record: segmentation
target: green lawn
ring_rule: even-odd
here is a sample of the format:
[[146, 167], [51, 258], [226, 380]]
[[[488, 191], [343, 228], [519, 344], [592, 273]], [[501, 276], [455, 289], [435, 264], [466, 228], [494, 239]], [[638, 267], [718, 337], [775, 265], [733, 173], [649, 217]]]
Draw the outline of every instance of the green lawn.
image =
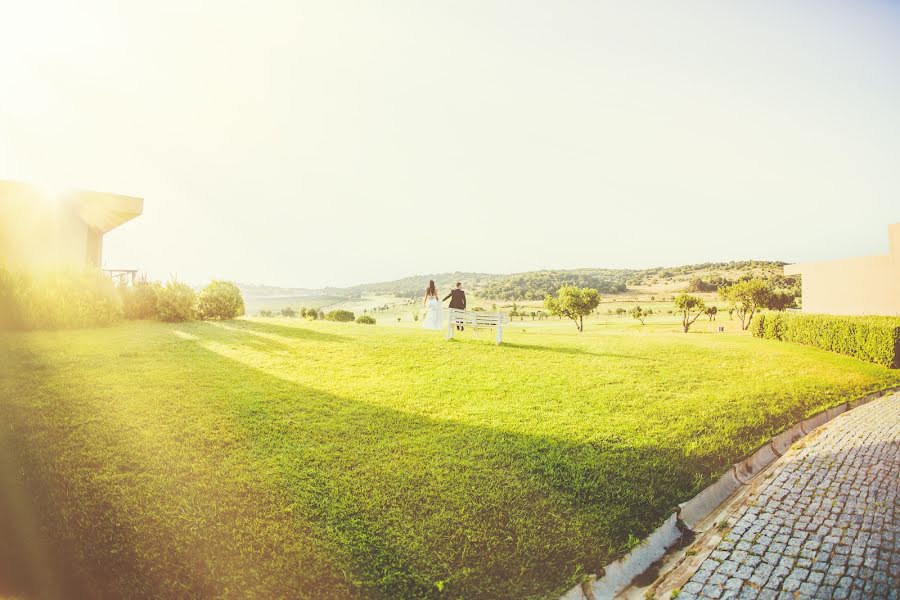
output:
[[900, 383], [900, 372], [818, 350], [731, 333], [678, 333], [674, 322], [590, 324], [580, 337], [570, 323], [546, 321], [511, 327], [501, 348], [468, 332], [453, 343], [413, 326], [270, 320], [186, 324], [132, 323], [101, 330], [0, 335], [0, 594], [67, 592], [76, 596], [382, 597], [551, 598], [643, 536], [729, 465], [792, 422], [840, 401]]

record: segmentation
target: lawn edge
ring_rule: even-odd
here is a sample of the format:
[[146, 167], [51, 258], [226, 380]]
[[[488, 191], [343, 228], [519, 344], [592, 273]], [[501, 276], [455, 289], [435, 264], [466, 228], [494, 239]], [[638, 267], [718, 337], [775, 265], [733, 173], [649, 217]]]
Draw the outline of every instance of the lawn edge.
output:
[[603, 566], [600, 571], [603, 576], [591, 575], [560, 596], [560, 600], [600, 600], [614, 598], [629, 587], [635, 579], [644, 574], [672, 548], [688, 532], [692, 536], [707, 531], [713, 524], [709, 517], [718, 513], [718, 509], [729, 502], [732, 497], [755, 480], [761, 473], [779, 458], [796, 442], [839, 415], [877, 399], [900, 391], [900, 385], [895, 385], [821, 411], [800, 421], [772, 438], [742, 460], [730, 466], [722, 476], [689, 500], [680, 504], [678, 510], [674, 512], [656, 529], [635, 548], [624, 556]]

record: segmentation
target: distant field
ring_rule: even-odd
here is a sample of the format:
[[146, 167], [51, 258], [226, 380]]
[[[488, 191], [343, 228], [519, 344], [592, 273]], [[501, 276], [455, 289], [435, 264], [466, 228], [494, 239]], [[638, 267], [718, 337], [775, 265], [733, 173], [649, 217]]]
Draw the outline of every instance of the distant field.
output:
[[900, 383], [900, 372], [807, 347], [751, 338], [743, 333], [678, 333], [674, 318], [657, 318], [643, 327], [632, 319], [590, 319], [582, 336], [566, 321], [514, 322], [502, 347], [493, 346], [490, 333], [465, 332], [453, 343], [406, 320], [373, 326], [283, 319], [181, 324], [129, 323], [107, 329], [0, 335], [0, 593], [46, 595], [62, 590], [75, 597], [224, 597], [552, 598], [657, 526], [675, 507], [760, 443], [800, 418], [854, 396]]
[[244, 296], [245, 311], [248, 316], [257, 316], [260, 310], [265, 310], [278, 311], [286, 307], [297, 309], [301, 306], [312, 308], [320, 308], [332, 305], [343, 301], [343, 297], [331, 296], [309, 295], [294, 295], [290, 296], [272, 296], [262, 297]]

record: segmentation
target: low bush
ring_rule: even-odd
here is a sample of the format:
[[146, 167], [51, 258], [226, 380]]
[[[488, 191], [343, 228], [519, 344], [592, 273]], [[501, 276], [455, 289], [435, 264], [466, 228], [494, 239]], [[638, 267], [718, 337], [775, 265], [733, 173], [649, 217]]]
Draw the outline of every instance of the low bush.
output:
[[799, 343], [847, 355], [892, 368], [900, 368], [900, 317], [862, 317], [783, 313], [770, 313], [759, 316], [752, 329], [754, 337]]
[[124, 318], [132, 320], [148, 320], [157, 318], [157, 303], [158, 295], [161, 285], [157, 282], [149, 282], [144, 278], [131, 285], [123, 285], [119, 287], [119, 292], [122, 299]]
[[96, 269], [74, 270], [63, 270], [36, 274], [10, 271], [0, 267], [0, 328], [21, 330], [79, 328], [107, 325], [123, 317], [122, 302], [111, 280]]
[[233, 282], [214, 280], [199, 293], [198, 310], [200, 318], [205, 320], [216, 319], [232, 319], [245, 314], [244, 300], [238, 287]]
[[350, 311], [338, 309], [328, 312], [325, 316], [326, 320], [341, 322], [349, 322], [354, 321], [355, 317], [354, 313]]
[[195, 319], [197, 315], [197, 296], [193, 289], [184, 283], [173, 281], [160, 289], [158, 295], [157, 306], [158, 318], [163, 321], [172, 322], [186, 321]]
[[356, 323], [363, 324], [372, 325], [376, 324], [375, 318], [369, 315], [365, 314], [356, 318]]
[[0, 268], [0, 330], [19, 329], [26, 329], [28, 298], [31, 291], [31, 280], [23, 274]]

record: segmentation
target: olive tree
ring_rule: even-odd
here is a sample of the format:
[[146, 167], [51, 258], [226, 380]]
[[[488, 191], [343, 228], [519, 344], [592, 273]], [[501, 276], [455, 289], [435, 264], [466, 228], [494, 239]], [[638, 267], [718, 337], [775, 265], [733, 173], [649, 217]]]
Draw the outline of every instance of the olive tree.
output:
[[545, 306], [551, 314], [572, 319], [575, 323], [578, 332], [583, 332], [583, 317], [590, 314], [599, 304], [600, 296], [597, 290], [592, 288], [581, 288], [573, 286], [562, 286], [559, 290], [556, 298], [547, 294], [544, 302]]
[[683, 293], [674, 299], [675, 306], [682, 315], [682, 323], [683, 331], [687, 333], [691, 325], [703, 314], [705, 314], [705, 303], [701, 298]]
[[645, 324], [645, 320], [649, 314], [643, 310], [639, 305], [633, 309], [631, 313], [633, 318], [639, 320], [643, 326]]
[[754, 314], [768, 305], [771, 293], [768, 283], [761, 279], [755, 278], [747, 280], [742, 280], [732, 285], [720, 288], [719, 293], [723, 300], [728, 301], [736, 311], [741, 323], [742, 330], [747, 330], [751, 324]]

